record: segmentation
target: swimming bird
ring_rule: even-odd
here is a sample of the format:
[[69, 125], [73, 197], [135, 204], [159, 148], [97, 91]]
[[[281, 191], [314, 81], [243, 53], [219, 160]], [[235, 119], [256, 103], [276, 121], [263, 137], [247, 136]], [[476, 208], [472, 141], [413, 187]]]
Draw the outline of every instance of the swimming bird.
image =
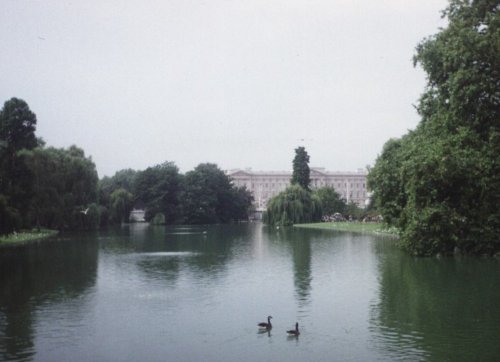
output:
[[287, 333], [289, 336], [298, 336], [300, 334], [298, 325], [298, 321], [295, 325], [295, 330], [288, 330]]
[[272, 317], [273, 316], [268, 316], [267, 318], [268, 322], [266, 323], [267, 322], [262, 322], [258, 324], [259, 327], [264, 329], [268, 329], [268, 330], [272, 328], [272, 325], [270, 320]]

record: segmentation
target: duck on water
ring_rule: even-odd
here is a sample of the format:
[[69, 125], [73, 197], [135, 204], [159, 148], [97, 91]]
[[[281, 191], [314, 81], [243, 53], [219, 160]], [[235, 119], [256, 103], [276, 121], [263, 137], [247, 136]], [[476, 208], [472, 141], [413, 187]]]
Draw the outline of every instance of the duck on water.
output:
[[298, 336], [300, 334], [299, 330], [298, 321], [295, 325], [295, 330], [288, 330], [287, 332], [288, 336]]
[[266, 322], [262, 322], [258, 324], [258, 327], [262, 329], [265, 329], [270, 330], [272, 327], [271, 321], [270, 321], [272, 318], [272, 316], [268, 316], [267, 319], [267, 324]]

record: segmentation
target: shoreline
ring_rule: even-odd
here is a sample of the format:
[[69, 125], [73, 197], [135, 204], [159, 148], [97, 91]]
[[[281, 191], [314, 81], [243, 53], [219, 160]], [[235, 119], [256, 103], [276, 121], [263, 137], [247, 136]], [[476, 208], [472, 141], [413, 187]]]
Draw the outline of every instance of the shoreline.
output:
[[389, 236], [398, 237], [397, 230], [392, 229], [388, 229], [384, 224], [378, 223], [347, 222], [323, 222], [319, 223], [295, 224], [294, 223], [293, 227], [300, 228], [304, 228], [322, 230], [330, 230], [346, 232], [362, 233], [366, 233], [378, 235], [385, 235]]
[[41, 229], [40, 231], [33, 230], [29, 231], [28, 230], [24, 230], [18, 233], [9, 234], [9, 235], [0, 236], [0, 248], [5, 247], [15, 246], [19, 246], [34, 242], [37, 242], [58, 234], [60, 232], [56, 230], [45, 229]]

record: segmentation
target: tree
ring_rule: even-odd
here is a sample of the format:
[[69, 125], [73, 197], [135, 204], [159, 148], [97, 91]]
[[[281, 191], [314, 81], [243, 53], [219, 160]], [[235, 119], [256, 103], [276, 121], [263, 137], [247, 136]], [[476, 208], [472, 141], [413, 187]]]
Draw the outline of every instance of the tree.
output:
[[22, 149], [32, 149], [37, 146], [37, 140], [35, 134], [37, 120], [35, 115], [30, 109], [27, 103], [23, 100], [16, 98], [11, 98], [10, 100], [5, 102], [3, 107], [0, 111], [0, 141], [2, 141], [4, 150], [8, 159], [13, 159], [16, 152]]
[[179, 200], [180, 193], [182, 189], [182, 177], [179, 173], [178, 167], [172, 162], [164, 162], [163, 164], [150, 167], [143, 171], [137, 173], [134, 179], [133, 193], [136, 201], [144, 203], [146, 207], [146, 220], [150, 220], [158, 213], [164, 214], [166, 223], [172, 223], [177, 221], [180, 217]]
[[26, 102], [17, 98], [12, 98], [4, 103], [3, 107], [0, 111], [0, 194], [4, 194], [6, 206], [13, 212], [20, 216], [22, 221], [24, 215], [28, 212], [29, 201], [32, 196], [33, 190], [33, 177], [23, 164], [19, 164], [17, 154], [17, 152], [25, 149], [33, 149], [37, 144], [35, 133], [37, 119], [35, 114], [29, 108]]
[[182, 205], [184, 218], [184, 222], [191, 224], [201, 224], [224, 223], [245, 219], [248, 219], [248, 211], [251, 205], [253, 199], [249, 192], [245, 189], [237, 189], [232, 185], [230, 180], [216, 164], [205, 163], [199, 165], [193, 170], [185, 174], [184, 186], [185, 188], [182, 198]]
[[247, 221], [251, 213], [254, 212], [254, 208], [253, 204], [254, 198], [251, 192], [244, 187], [231, 187], [231, 193], [232, 205], [231, 216], [232, 220], [237, 221]]
[[276, 225], [289, 226], [298, 223], [306, 223], [320, 220], [322, 215], [321, 202], [317, 194], [313, 194], [299, 185], [291, 185], [284, 191], [274, 197], [269, 201], [267, 209], [263, 218], [266, 223], [270, 225]]
[[296, 154], [293, 160], [293, 172], [292, 177], [291, 184], [295, 184], [299, 185], [305, 189], [309, 191], [310, 179], [310, 169], [308, 164], [309, 162], [309, 156], [306, 151], [304, 147], [299, 147], [294, 150]]
[[392, 226], [401, 227], [400, 220], [403, 208], [407, 205], [407, 197], [404, 186], [404, 182], [402, 168], [404, 162], [409, 160], [410, 156], [406, 150], [410, 147], [405, 147], [409, 141], [411, 135], [398, 139], [392, 139], [386, 142], [381, 153], [376, 160], [375, 166], [371, 168], [367, 178], [368, 188], [374, 191], [374, 198], [375, 207], [383, 216], [385, 222]]
[[317, 196], [321, 203], [322, 212], [323, 216], [328, 215], [332, 215], [336, 213], [344, 214], [346, 210], [346, 205], [345, 200], [341, 199], [340, 195], [331, 187], [324, 187], [314, 190], [313, 194]]
[[29, 208], [25, 216], [29, 225], [34, 225], [60, 229], [79, 229], [93, 227], [94, 221], [90, 222], [89, 207], [97, 201], [97, 186], [98, 178], [95, 165], [90, 158], [86, 157], [83, 150], [74, 145], [67, 149], [45, 148], [36, 148], [32, 150], [24, 150], [19, 153], [20, 162], [29, 170], [34, 183], [34, 193], [30, 201]]
[[112, 218], [115, 222], [119, 223], [123, 223], [129, 219], [130, 212], [132, 208], [133, 204], [133, 195], [129, 192], [123, 188], [119, 188], [114, 191], [110, 194], [111, 206], [111, 212]]
[[369, 176], [369, 185], [373, 189], [375, 200], [387, 222], [400, 227], [402, 244], [413, 253], [419, 255], [429, 255], [439, 253], [451, 253], [457, 250], [468, 253], [494, 253], [500, 251], [500, 192], [500, 122], [500, 19], [498, 1], [484, 0], [471, 1], [463, 0], [451, 0], [444, 14], [448, 19], [448, 26], [432, 37], [426, 39], [418, 45], [414, 62], [420, 64], [428, 75], [428, 83], [417, 108], [422, 119], [417, 128], [399, 141], [388, 143]]
[[106, 176], [99, 180], [98, 187], [98, 196], [100, 208], [99, 212], [100, 216], [101, 227], [107, 225], [110, 221], [118, 223], [122, 222], [120, 216], [118, 219], [114, 218], [115, 214], [111, 218], [110, 212], [112, 205], [111, 194], [118, 189], [122, 189], [131, 194], [134, 201], [133, 190], [134, 190], [135, 178], [138, 172], [131, 169], [118, 170], [111, 178]]

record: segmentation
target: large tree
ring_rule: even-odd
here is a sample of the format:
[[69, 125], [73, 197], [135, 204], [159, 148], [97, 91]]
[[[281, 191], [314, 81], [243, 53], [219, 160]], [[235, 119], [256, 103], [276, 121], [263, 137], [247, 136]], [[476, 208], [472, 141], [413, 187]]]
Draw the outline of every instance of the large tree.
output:
[[328, 216], [333, 215], [336, 213], [344, 214], [347, 206], [345, 200], [342, 199], [340, 195], [336, 192], [334, 188], [330, 187], [322, 187], [317, 189], [313, 192], [317, 197], [321, 203], [322, 212], [323, 216]]
[[306, 223], [320, 220], [322, 215], [321, 202], [317, 194], [311, 193], [299, 185], [291, 185], [284, 191], [275, 196], [269, 201], [266, 212], [263, 218], [266, 223], [270, 225], [276, 225], [289, 226], [298, 223]]
[[124, 188], [118, 188], [112, 192], [110, 196], [111, 204], [111, 214], [112, 220], [117, 223], [121, 223], [128, 222], [130, 213], [132, 209], [133, 205], [133, 195]]
[[90, 157], [86, 157], [83, 150], [74, 145], [67, 149], [45, 148], [36, 148], [32, 150], [24, 150], [19, 153], [19, 160], [30, 172], [34, 185], [34, 194], [30, 201], [29, 209], [24, 217], [29, 221], [28, 225], [34, 225], [60, 229], [78, 229], [96, 227], [95, 206], [97, 199], [97, 186], [98, 178], [95, 165]]
[[494, 253], [500, 250], [500, 164], [500, 26], [499, 1], [483, 0], [472, 1], [462, 0], [452, 0], [444, 13], [448, 20], [448, 26], [435, 35], [426, 39], [418, 45], [414, 61], [423, 67], [428, 76], [428, 83], [419, 103], [418, 110], [422, 120], [418, 127], [400, 140], [389, 141], [369, 176], [369, 183], [386, 220], [401, 228], [403, 245], [413, 253], [420, 255], [451, 252], [458, 250], [469, 253]]
[[15, 153], [22, 149], [32, 149], [37, 146], [37, 140], [35, 134], [37, 119], [35, 114], [30, 109], [27, 103], [23, 100], [16, 98], [12, 98], [5, 102], [3, 107], [0, 111], [0, 139], [5, 156], [10, 160], [15, 157]]
[[165, 162], [162, 164], [150, 167], [143, 171], [137, 173], [134, 179], [134, 183], [133, 192], [136, 202], [144, 203], [146, 210], [146, 220], [151, 220], [156, 214], [160, 213], [164, 215], [166, 223], [172, 223], [178, 221], [180, 212], [179, 205], [180, 201], [179, 198], [182, 187], [182, 177], [177, 166], [172, 162]]
[[253, 199], [248, 190], [235, 188], [225, 173], [214, 164], [208, 163], [204, 163], [199, 165], [193, 170], [185, 174], [185, 190], [182, 197], [182, 202], [184, 217], [184, 222], [191, 224], [227, 223], [233, 221], [244, 220], [248, 219], [248, 211], [252, 203]]
[[309, 191], [310, 179], [309, 156], [306, 151], [302, 146], [295, 149], [295, 156], [293, 160], [293, 171], [291, 183], [299, 185], [305, 189]]
[[[133, 197], [135, 178], [138, 173], [137, 171], [130, 169], [124, 169], [118, 171], [111, 177], [106, 176], [99, 180], [98, 187], [99, 205], [101, 218], [100, 219], [101, 225], [104, 226], [111, 222], [115, 223], [119, 223], [122, 221], [122, 215], [116, 212], [116, 196], [126, 197], [122, 200], [126, 206], [124, 212], [134, 206]], [[116, 195], [113, 199], [111, 196], [118, 188], [132, 195], [132, 200], [129, 200], [129, 195], [122, 192]], [[140, 202], [136, 204], [143, 208], [145, 206]], [[124, 220], [128, 220], [128, 216], [123, 219]], [[118, 218], [117, 215], [121, 215]]]
[[[33, 194], [33, 179], [32, 175], [22, 163], [18, 162], [18, 158], [17, 153], [24, 149], [33, 149], [37, 144], [35, 133], [37, 119], [36, 116], [30, 109], [26, 102], [17, 98], [12, 98], [4, 103], [3, 107], [0, 111], [0, 193], [5, 210], [10, 210], [7, 215], [16, 215], [17, 225], [28, 211], [30, 199]], [[4, 228], [0, 225], [0, 233], [11, 232], [11, 226]]]

